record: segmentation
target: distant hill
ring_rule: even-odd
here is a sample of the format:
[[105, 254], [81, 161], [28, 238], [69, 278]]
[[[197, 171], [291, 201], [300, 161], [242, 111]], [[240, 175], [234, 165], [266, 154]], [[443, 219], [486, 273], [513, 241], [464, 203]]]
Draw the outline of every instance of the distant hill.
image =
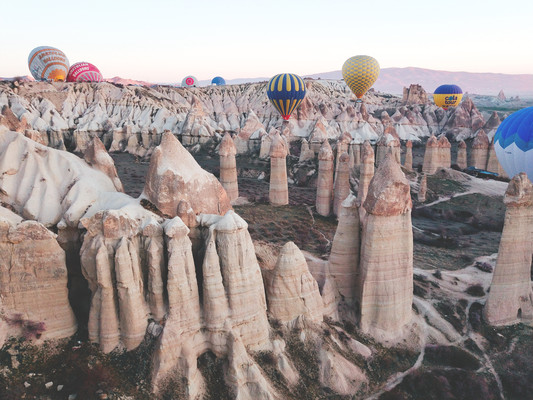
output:
[[[479, 94], [496, 96], [503, 89], [507, 96], [533, 96], [533, 74], [509, 74], [487, 73], [455, 72], [434, 70], [412, 67], [405, 68], [385, 68], [381, 69], [380, 75], [374, 86], [378, 90], [383, 92], [399, 94], [403, 92], [403, 87], [407, 87], [411, 84], [419, 84], [429, 93], [442, 84], [456, 84], [460, 86], [464, 92]], [[315, 74], [307, 76], [315, 79], [319, 78], [324, 79], [342, 79], [342, 72], [340, 70], [336, 71]]]
[[[533, 97], [533, 74], [510, 74], [488, 73], [455, 72], [435, 70], [412, 67], [405, 68], [382, 68], [380, 75], [373, 88], [386, 93], [400, 94], [403, 92], [403, 87], [407, 87], [411, 84], [419, 84], [429, 93], [442, 84], [458, 84], [465, 93], [497, 96], [502, 89], [507, 97], [516, 96]], [[148, 82], [123, 78], [117, 76], [112, 78], [104, 79], [108, 82], [131, 85], [153, 86], [158, 84], [180, 86], [179, 83]], [[341, 70], [303, 76], [309, 78], [338, 80], [342, 79]], [[227, 84], [238, 84], [268, 81], [269, 77], [227, 79]], [[207, 80], [199, 81], [199, 86], [208, 86], [211, 81]], [[21, 77], [23, 81], [34, 80], [29, 76]], [[0, 80], [13, 80], [14, 78], [0, 78]]]

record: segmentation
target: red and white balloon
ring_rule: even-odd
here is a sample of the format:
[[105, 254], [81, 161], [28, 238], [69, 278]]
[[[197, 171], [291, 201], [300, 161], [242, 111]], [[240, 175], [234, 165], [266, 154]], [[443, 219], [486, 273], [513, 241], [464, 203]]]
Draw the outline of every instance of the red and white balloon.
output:
[[85, 62], [79, 62], [74, 64], [70, 67], [69, 72], [67, 76], [67, 82], [103, 82], [103, 77], [97, 67], [92, 64]]

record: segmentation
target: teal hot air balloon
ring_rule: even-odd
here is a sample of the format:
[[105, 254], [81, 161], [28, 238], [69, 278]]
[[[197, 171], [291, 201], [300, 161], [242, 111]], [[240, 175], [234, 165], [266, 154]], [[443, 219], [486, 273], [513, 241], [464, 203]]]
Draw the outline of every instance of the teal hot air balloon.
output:
[[305, 84], [302, 78], [294, 74], [287, 73], [283, 74], [279, 74], [270, 79], [267, 85], [267, 95], [269, 99], [282, 116], [284, 120], [288, 120], [293, 112], [299, 105], [305, 97], [306, 91]]

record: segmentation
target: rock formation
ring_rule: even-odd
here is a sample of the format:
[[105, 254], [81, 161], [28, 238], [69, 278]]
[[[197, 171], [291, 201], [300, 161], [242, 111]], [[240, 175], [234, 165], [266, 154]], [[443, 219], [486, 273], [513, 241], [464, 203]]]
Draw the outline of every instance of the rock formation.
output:
[[456, 163], [458, 167], [462, 169], [466, 169], [467, 167], [467, 148], [466, 144], [463, 139], [458, 143], [457, 158]]
[[520, 173], [513, 178], [509, 184], [504, 199], [507, 209], [500, 245], [492, 282], [484, 310], [485, 319], [492, 325], [507, 325], [517, 323], [522, 321], [530, 323], [533, 319], [533, 293], [531, 285], [531, 271], [533, 247], [533, 186], [525, 173]]
[[67, 279], [67, 271], [65, 253], [56, 240], [56, 235], [48, 230], [41, 224], [35, 221], [25, 221], [5, 208], [0, 207], [0, 256], [2, 260], [0, 267], [0, 308], [3, 321], [13, 321], [7, 325], [11, 335], [28, 335], [28, 338], [56, 339], [73, 335], [77, 329], [77, 324], [68, 300]]
[[100, 171], [107, 175], [112, 180], [116, 190], [120, 192], [124, 192], [122, 184], [118, 176], [113, 160], [109, 155], [100, 139], [95, 135], [89, 142], [85, 150], [83, 155], [86, 162], [95, 169]]
[[288, 186], [286, 166], [287, 147], [285, 142], [277, 132], [273, 138], [270, 150], [270, 163], [271, 167], [270, 174], [270, 179], [269, 200], [272, 205], [284, 205], [288, 204]]
[[371, 180], [374, 175], [374, 152], [372, 147], [368, 141], [363, 144], [362, 153], [362, 162], [361, 166], [358, 193], [357, 197], [358, 201], [362, 204], [365, 200]]
[[236, 153], [236, 148], [230, 134], [226, 133], [223, 138], [219, 147], [220, 165], [220, 181], [225, 190], [230, 202], [233, 201], [239, 197], [236, 161], [235, 157]]
[[438, 140], [438, 158], [439, 160], [438, 164], [439, 168], [451, 168], [451, 145], [445, 135], [441, 135]]
[[412, 143], [409, 139], [406, 144], [406, 150], [404, 162], [404, 168], [409, 171], [412, 171], [413, 167]]
[[409, 183], [402, 172], [399, 165], [389, 154], [377, 171], [370, 185], [366, 199], [363, 205], [367, 213], [361, 244], [360, 271], [360, 327], [363, 332], [372, 333], [384, 338], [396, 338], [404, 326], [411, 321], [413, 293], [413, 241], [411, 221], [411, 200]]
[[438, 145], [438, 139], [433, 135], [427, 140], [422, 169], [422, 172], [426, 174], [434, 174], [439, 167], [440, 156], [439, 158], [440, 153]]
[[411, 84], [408, 88], [404, 87], [403, 90], [402, 104], [428, 104], [428, 97], [426, 92], [421, 85], [415, 84]]
[[494, 142], [492, 141], [489, 147], [488, 157], [487, 164], [487, 168], [486, 166], [487, 171], [494, 172], [503, 177], [507, 177], [507, 175], [500, 163], [497, 157], [494, 147]]
[[350, 193], [350, 184], [349, 179], [350, 175], [349, 162], [349, 156], [347, 153], [343, 153], [339, 159], [337, 175], [335, 179], [334, 187], [333, 214], [336, 216], [338, 216], [340, 204], [343, 202]]
[[359, 271], [360, 230], [359, 209], [356, 198], [352, 193], [341, 203], [338, 219], [338, 224], [332, 244], [329, 260], [329, 270], [335, 281], [338, 290], [347, 309], [353, 310], [355, 305], [357, 282], [357, 275]]
[[426, 202], [427, 184], [427, 175], [423, 174], [420, 181], [417, 197], [419, 202], [422, 203]]
[[305, 138], [303, 138], [301, 142], [301, 148], [300, 153], [299, 162], [301, 162], [314, 159], [315, 155], [315, 153], [309, 148], [309, 144]]
[[480, 129], [473, 141], [472, 146], [470, 160], [470, 165], [476, 168], [485, 170], [487, 167], [488, 156], [489, 146], [489, 140], [483, 129]]
[[318, 214], [325, 216], [329, 215], [331, 211], [334, 179], [333, 172], [333, 153], [329, 143], [327, 140], [323, 142], [318, 155], [319, 165], [317, 188], [316, 209]]
[[281, 249], [276, 266], [273, 270], [267, 271], [265, 282], [269, 314], [274, 318], [284, 323], [290, 322], [299, 317], [304, 317], [306, 320], [318, 323], [322, 321], [323, 309], [323, 305], [317, 282], [310, 273], [305, 258], [296, 245], [292, 242], [288, 242]]
[[154, 151], [151, 157], [149, 170], [146, 179], [143, 195], [163, 213], [172, 217], [177, 215], [177, 208], [180, 200], [187, 200], [196, 214], [202, 213], [223, 214], [231, 208], [229, 199], [223, 187], [214, 176], [201, 168], [191, 155], [171, 133], [167, 132], [163, 135], [161, 143]]
[[[99, 344], [103, 352], [112, 351], [121, 341], [128, 350], [136, 348], [143, 340], [148, 321], [149, 307], [145, 299], [143, 269], [141, 258], [140, 229], [139, 222], [120, 212], [114, 211], [102, 211], [89, 218], [82, 219], [82, 223], [87, 230], [80, 253], [83, 274], [89, 283], [91, 294], [91, 306], [88, 327], [90, 340]], [[157, 271], [160, 280], [163, 272]], [[163, 302], [162, 297], [159, 302]]]

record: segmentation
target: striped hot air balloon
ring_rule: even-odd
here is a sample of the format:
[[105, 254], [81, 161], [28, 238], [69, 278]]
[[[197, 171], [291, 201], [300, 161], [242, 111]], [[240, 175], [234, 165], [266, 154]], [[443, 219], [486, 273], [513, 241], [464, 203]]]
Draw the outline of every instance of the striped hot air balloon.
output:
[[498, 128], [494, 138], [494, 147], [498, 160], [505, 171], [511, 178], [521, 172], [525, 172], [530, 180], [533, 181], [533, 107], [528, 107], [515, 112], [503, 120]]
[[462, 98], [463, 93], [460, 87], [456, 85], [452, 84], [446, 84], [440, 86], [435, 90], [433, 95], [434, 101], [437, 106], [442, 108], [446, 110], [450, 107], [456, 107], [460, 102]]
[[67, 76], [67, 82], [103, 82], [103, 77], [98, 68], [92, 64], [85, 62], [79, 62], [74, 64], [70, 67], [69, 72]]
[[56, 48], [48, 46], [41, 46], [32, 50], [28, 58], [28, 65], [31, 73], [34, 78], [39, 81], [65, 81], [69, 70], [69, 62], [65, 54], [60, 50]]
[[346, 60], [342, 68], [342, 72], [343, 78], [347, 85], [356, 96], [360, 103], [363, 96], [372, 86], [379, 76], [380, 70], [379, 62], [372, 57], [364, 55], [357, 55]]
[[306, 88], [303, 79], [297, 75], [286, 73], [284, 74], [279, 74], [270, 79], [267, 85], [267, 95], [272, 103], [282, 116], [284, 120], [288, 120], [293, 112], [299, 105], [304, 98], [306, 93]]
[[197, 86], [197, 81], [196, 77], [192, 76], [186, 76], [182, 81], [181, 86], [184, 87], [193, 87]]

